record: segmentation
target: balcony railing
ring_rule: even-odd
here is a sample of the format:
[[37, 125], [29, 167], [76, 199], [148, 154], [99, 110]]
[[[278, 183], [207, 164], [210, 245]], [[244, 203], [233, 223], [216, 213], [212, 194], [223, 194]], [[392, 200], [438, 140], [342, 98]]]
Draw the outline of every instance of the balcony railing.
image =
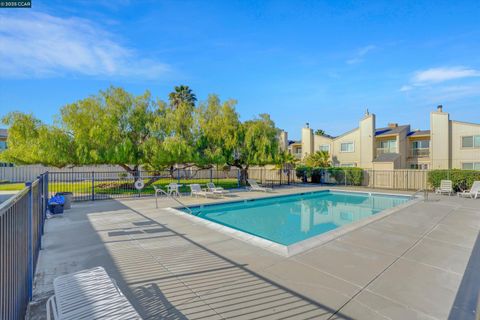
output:
[[411, 149], [410, 157], [420, 158], [423, 157], [429, 157], [430, 152], [429, 148], [414, 148], [416, 149]]
[[381, 155], [381, 154], [392, 153], [397, 153], [396, 148], [378, 148], [377, 147], [376, 152], [377, 157]]

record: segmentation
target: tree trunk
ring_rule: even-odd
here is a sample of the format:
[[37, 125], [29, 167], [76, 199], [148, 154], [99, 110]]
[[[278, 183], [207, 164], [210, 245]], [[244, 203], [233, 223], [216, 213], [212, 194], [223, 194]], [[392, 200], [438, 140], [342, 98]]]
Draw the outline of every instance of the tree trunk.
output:
[[119, 164], [119, 166], [123, 168], [126, 171], [132, 175], [135, 181], [139, 179], [140, 178], [140, 174], [139, 165], [136, 165], [132, 168], [125, 164]]
[[240, 167], [240, 183], [243, 185], [247, 185], [248, 173], [248, 166], [244, 167], [246, 168]]

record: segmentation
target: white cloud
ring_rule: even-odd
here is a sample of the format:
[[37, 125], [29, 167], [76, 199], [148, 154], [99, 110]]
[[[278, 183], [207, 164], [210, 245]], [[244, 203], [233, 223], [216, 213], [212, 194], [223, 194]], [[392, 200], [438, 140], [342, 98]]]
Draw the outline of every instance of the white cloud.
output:
[[32, 13], [25, 15], [0, 15], [0, 77], [38, 77], [59, 76], [67, 74], [74, 74], [96, 76], [108, 76], [139, 77], [151, 79], [159, 78], [170, 72], [170, 67], [166, 64], [141, 57], [138, 52], [123, 45], [116, 39], [114, 35], [88, 20], [76, 18], [62, 18], [42, 13]]
[[373, 45], [368, 45], [357, 50], [357, 51], [354, 57], [346, 61], [347, 64], [356, 64], [361, 62], [364, 60], [364, 56], [371, 51], [377, 48]]
[[471, 77], [476, 77], [480, 76], [480, 72], [474, 69], [462, 67], [447, 67], [433, 68], [416, 72], [413, 77], [412, 82], [417, 84], [432, 83], [436, 83], [456, 79]]
[[443, 67], [433, 68], [422, 70], [416, 71], [411, 78], [409, 83], [401, 87], [400, 91], [404, 92], [412, 90], [419, 87], [423, 87], [440, 83], [452, 80], [456, 80], [475, 77], [480, 77], [480, 71], [475, 69], [461, 66], [457, 66], [455, 67]]

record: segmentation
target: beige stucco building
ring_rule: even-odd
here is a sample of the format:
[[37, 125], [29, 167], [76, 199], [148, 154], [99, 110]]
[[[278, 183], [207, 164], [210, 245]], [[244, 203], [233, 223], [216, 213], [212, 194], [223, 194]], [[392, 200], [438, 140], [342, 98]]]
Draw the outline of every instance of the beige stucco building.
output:
[[480, 124], [469, 123], [451, 120], [449, 113], [443, 111], [442, 105], [430, 114], [430, 130], [412, 130], [410, 125], [400, 125], [391, 122], [387, 127], [377, 129], [375, 114], [366, 113], [359, 123], [358, 127], [336, 137], [325, 135], [316, 135], [308, 125], [302, 129], [300, 142], [289, 141], [286, 132], [284, 146], [293, 154], [303, 158], [314, 152], [323, 150], [329, 152], [333, 166], [353, 166], [371, 169], [444, 169], [455, 168], [480, 170]]

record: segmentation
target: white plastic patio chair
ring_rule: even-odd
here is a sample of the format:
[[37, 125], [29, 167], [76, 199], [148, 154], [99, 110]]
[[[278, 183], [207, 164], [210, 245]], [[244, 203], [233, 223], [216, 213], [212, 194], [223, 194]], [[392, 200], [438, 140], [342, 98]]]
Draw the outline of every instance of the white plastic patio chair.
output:
[[454, 193], [453, 189], [453, 185], [451, 180], [441, 180], [440, 187], [435, 190], [435, 193], [438, 194], [448, 194], [449, 196]]
[[465, 190], [462, 192], [458, 193], [458, 196], [461, 197], [469, 197], [473, 199], [475, 199], [480, 198], [480, 181], [474, 181], [471, 188], [469, 190]]
[[174, 183], [170, 183], [167, 187], [167, 192], [170, 196], [177, 195], [175, 196], [180, 196], [179, 187], [183, 186], [180, 184]]
[[54, 295], [47, 300], [47, 319], [51, 320], [58, 319], [60, 320], [81, 319], [142, 319], [117, 286], [114, 280], [110, 278], [103, 267], [98, 267], [58, 277], [54, 279]]
[[247, 180], [250, 185], [250, 187], [247, 187], [247, 190], [253, 191], [270, 192], [274, 190], [271, 188], [263, 187], [259, 185], [258, 184], [255, 179], [247, 179]]
[[200, 196], [209, 197], [207, 196], [212, 196], [214, 197], [219, 195], [212, 192], [203, 190], [202, 190], [200, 185], [198, 184], [190, 184], [189, 186], [191, 190], [191, 194], [192, 198], [194, 195], [195, 197]]
[[207, 182], [207, 190], [214, 193], [222, 195], [230, 193], [222, 187], [216, 187], [214, 183], [213, 182], [209, 182], [208, 184]]

